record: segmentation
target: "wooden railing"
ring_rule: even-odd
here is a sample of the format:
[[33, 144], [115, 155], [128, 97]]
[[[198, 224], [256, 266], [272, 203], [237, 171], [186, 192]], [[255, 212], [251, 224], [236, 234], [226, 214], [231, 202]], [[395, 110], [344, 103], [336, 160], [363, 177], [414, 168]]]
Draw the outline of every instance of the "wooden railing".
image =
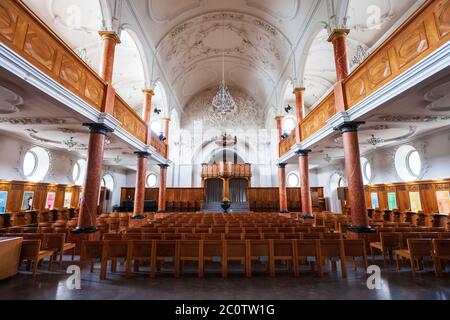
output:
[[281, 156], [287, 153], [292, 147], [296, 142], [296, 130], [298, 130], [298, 128], [295, 128], [289, 135], [286, 139], [281, 140], [279, 147], [279, 155]]
[[[108, 89], [106, 82], [93, 70], [43, 22], [20, 1], [8, 0], [0, 0], [0, 43], [6, 46], [35, 67], [94, 108], [101, 112], [105, 112], [105, 102]], [[114, 101], [113, 116], [121, 122], [121, 127], [140, 141], [152, 145], [162, 156], [167, 157], [167, 145], [151, 135], [150, 140], [147, 135], [148, 126], [141, 118], [119, 95], [115, 94]]]
[[219, 162], [221, 163], [207, 164], [202, 164], [202, 175], [201, 173], [203, 179], [214, 178], [251, 178], [251, 164], [235, 164], [231, 162]]
[[154, 147], [156, 151], [165, 157], [167, 157], [167, 145], [165, 142], [161, 141], [158, 135], [152, 131], [150, 127], [148, 127], [148, 130], [150, 130], [150, 142], [149, 144]]
[[[359, 66], [349, 76], [343, 83], [344, 106], [346, 110], [350, 109], [367, 97], [400, 75], [439, 48], [450, 40], [450, 0], [429, 0], [414, 14]], [[327, 121], [337, 112], [335, 104], [334, 93], [331, 93], [309, 114], [304, 119], [301, 125], [301, 141], [305, 140], [326, 125]], [[289, 142], [283, 140], [280, 144], [280, 157], [290, 150]]]
[[305, 117], [301, 124], [301, 139], [304, 140], [306, 139], [322, 128], [331, 117], [336, 114], [335, 99], [332, 91], [324, 100]]

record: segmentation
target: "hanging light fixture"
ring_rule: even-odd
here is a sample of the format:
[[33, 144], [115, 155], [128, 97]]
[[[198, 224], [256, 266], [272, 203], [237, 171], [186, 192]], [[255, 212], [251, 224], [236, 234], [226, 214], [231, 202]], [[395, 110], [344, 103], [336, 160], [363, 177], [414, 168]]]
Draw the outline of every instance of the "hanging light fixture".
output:
[[[225, 82], [224, 71], [225, 67], [224, 66], [224, 58], [225, 48], [222, 54], [222, 80], [219, 85], [219, 89], [217, 93], [213, 99], [212, 104], [214, 108], [223, 115], [230, 112], [234, 110], [236, 104], [233, 98], [230, 93], [228, 88]], [[225, 43], [224, 35], [225, 25], [224, 19], [223, 20], [223, 32], [222, 36], [223, 40], [222, 43]]]

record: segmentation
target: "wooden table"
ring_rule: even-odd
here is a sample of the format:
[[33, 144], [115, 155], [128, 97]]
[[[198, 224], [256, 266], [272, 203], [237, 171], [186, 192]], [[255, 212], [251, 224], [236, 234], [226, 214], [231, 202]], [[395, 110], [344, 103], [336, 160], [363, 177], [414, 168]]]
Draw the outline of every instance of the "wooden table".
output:
[[18, 269], [21, 250], [23, 238], [16, 238], [18, 237], [10, 238], [0, 237], [0, 280], [14, 276], [17, 272]]

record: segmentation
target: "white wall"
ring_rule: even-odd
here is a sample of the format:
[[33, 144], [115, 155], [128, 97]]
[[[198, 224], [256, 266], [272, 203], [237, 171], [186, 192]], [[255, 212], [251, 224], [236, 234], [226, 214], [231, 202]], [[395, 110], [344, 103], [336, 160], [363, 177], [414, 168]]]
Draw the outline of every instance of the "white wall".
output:
[[[402, 182], [401, 178], [396, 174], [394, 159], [396, 150], [402, 145], [406, 144], [414, 146], [419, 152], [421, 157], [423, 170], [419, 180], [426, 180], [450, 178], [450, 130], [442, 131], [394, 146], [380, 149], [373, 150], [362, 155], [368, 159], [372, 167], [372, 177], [371, 184], [377, 184], [398, 182]], [[345, 177], [343, 160], [336, 160], [330, 165], [319, 169], [311, 174], [311, 185], [317, 182], [316, 186], [323, 186], [328, 208], [332, 211], [340, 212], [340, 207], [336, 192], [336, 176], [341, 175], [344, 179], [345, 186]]]
[[[7, 180], [13, 180], [26, 181], [27, 179], [22, 173], [23, 157], [28, 149], [38, 146], [27, 141], [1, 134], [0, 137], [0, 179]], [[46, 177], [41, 182], [60, 184], [74, 184], [72, 177], [73, 163], [82, 158], [72, 153], [44, 148], [48, 151], [50, 158], [50, 167]], [[112, 197], [111, 206], [115, 205], [120, 203], [120, 188], [126, 184], [126, 171], [110, 167], [106, 167], [103, 173], [110, 173], [113, 177], [115, 183]]]

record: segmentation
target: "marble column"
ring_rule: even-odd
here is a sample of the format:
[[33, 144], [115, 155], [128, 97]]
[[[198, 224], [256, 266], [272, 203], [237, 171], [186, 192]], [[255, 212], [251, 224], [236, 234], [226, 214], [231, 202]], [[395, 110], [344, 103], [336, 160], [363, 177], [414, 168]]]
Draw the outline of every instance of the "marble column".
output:
[[334, 51], [334, 57], [335, 61], [337, 78], [338, 82], [345, 80], [349, 74], [349, 70], [347, 54], [347, 36], [350, 31], [349, 29], [334, 29], [327, 40], [332, 43]]
[[97, 211], [102, 173], [102, 168], [105, 138], [107, 133], [113, 130], [102, 124], [94, 124], [83, 124], [90, 129], [86, 175], [83, 190], [83, 195], [79, 212], [77, 227], [71, 232], [76, 233], [92, 233], [97, 231], [96, 224]]
[[134, 201], [134, 208], [133, 212], [132, 219], [145, 219], [144, 212], [145, 188], [146, 181], [147, 167], [147, 159], [150, 154], [147, 152], [139, 152], [134, 152], [137, 156], [137, 164], [136, 183]]
[[306, 88], [298, 87], [296, 88], [295, 88], [293, 93], [295, 94], [296, 98], [296, 107], [297, 125], [296, 132], [295, 130], [296, 136], [296, 142], [299, 143], [301, 142], [301, 133], [300, 126], [302, 122], [304, 117], [303, 113], [304, 105], [303, 94]]
[[278, 163], [279, 171], [278, 169], [279, 191], [279, 195], [280, 213], [288, 213], [287, 195], [286, 184], [286, 173], [285, 168], [287, 164], [285, 163], [280, 163], [279, 165]]
[[166, 195], [167, 175], [167, 168], [170, 166], [166, 164], [157, 164], [160, 168], [160, 184], [159, 188], [158, 207], [158, 212], [165, 212], [166, 210]]
[[169, 158], [169, 131], [170, 117], [163, 117], [162, 122], [163, 120], [163, 133], [165, 138], [166, 138], [165, 142], [167, 146], [166, 160], [167, 159]]
[[309, 177], [309, 161], [308, 157], [311, 150], [300, 150], [296, 152], [296, 153], [299, 158], [300, 185], [301, 187], [301, 199], [302, 213], [303, 217], [308, 218], [314, 218], [313, 214], [311, 194], [310, 190]]
[[225, 199], [225, 198], [229, 200], [230, 200], [229, 197], [229, 178], [224, 178], [223, 181], [223, 199]]
[[[275, 117], [277, 130], [278, 136], [278, 144], [280, 143], [282, 139], [281, 137], [283, 133], [283, 126], [282, 122], [283, 120], [283, 116], [277, 116]], [[281, 156], [280, 153], [279, 156]]]
[[151, 117], [151, 108], [152, 98], [154, 95], [154, 91], [151, 89], [143, 89], [142, 91], [144, 95], [143, 110], [142, 118], [147, 125], [151, 124], [150, 123]]
[[351, 233], [359, 234], [362, 233], [372, 233], [373, 231], [369, 224], [369, 218], [366, 206], [363, 179], [360, 161], [360, 155], [357, 128], [365, 122], [346, 122], [335, 129], [342, 131], [342, 135], [344, 150], [345, 166], [345, 170], [348, 188], [349, 202], [351, 214], [352, 226], [347, 230]]
[[116, 45], [120, 43], [120, 39], [117, 33], [113, 31], [99, 31], [99, 35], [100, 35], [103, 41], [102, 60], [101, 59], [100, 74], [101, 78], [110, 84], [112, 83], [114, 62]]

